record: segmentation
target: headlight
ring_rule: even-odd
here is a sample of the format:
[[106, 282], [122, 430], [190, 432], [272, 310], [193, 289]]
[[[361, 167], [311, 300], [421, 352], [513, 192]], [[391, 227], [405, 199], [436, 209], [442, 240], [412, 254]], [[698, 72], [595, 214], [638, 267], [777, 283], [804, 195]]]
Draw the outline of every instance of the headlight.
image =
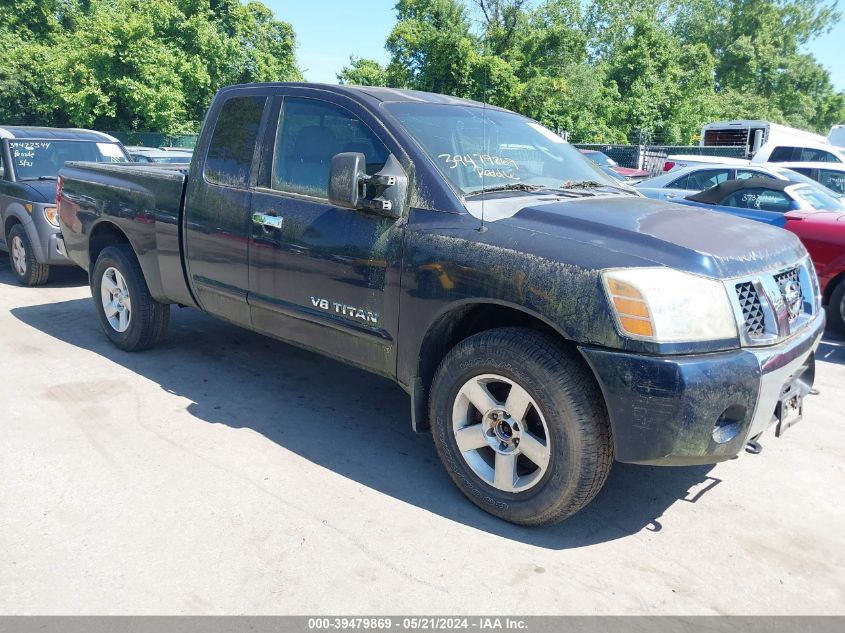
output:
[[55, 207], [45, 207], [43, 211], [44, 212], [44, 216], [48, 223], [57, 228], [59, 227], [57, 208]]
[[690, 342], [732, 339], [738, 336], [736, 323], [729, 298], [723, 284], [717, 281], [666, 268], [636, 268], [605, 271], [602, 275], [603, 283], [622, 333], [632, 338], [660, 342]]

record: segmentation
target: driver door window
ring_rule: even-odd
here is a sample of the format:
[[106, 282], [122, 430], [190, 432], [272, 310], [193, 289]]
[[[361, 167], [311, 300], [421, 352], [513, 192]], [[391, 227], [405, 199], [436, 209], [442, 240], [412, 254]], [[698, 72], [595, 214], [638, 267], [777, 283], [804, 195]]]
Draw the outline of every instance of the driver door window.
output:
[[343, 152], [359, 152], [365, 155], [367, 175], [375, 174], [383, 168], [389, 154], [388, 150], [374, 134], [355, 116], [337, 105], [305, 98], [285, 98], [281, 111], [274, 150], [270, 181], [270, 188], [277, 191], [293, 193], [327, 200], [330, 167], [333, 156]]

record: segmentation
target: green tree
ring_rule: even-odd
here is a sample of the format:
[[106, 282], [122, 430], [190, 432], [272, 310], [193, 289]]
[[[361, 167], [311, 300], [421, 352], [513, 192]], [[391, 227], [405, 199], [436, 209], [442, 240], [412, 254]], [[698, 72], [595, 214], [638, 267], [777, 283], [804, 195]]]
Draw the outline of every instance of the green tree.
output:
[[258, 1], [243, 4], [235, 0], [60, 0], [53, 2], [26, 0], [28, 10], [17, 15], [16, 23], [0, 12], [0, 98], [0, 119], [26, 118], [29, 122], [114, 129], [147, 130], [176, 133], [197, 127], [214, 93], [223, 85], [242, 82], [301, 79], [295, 60], [295, 38], [291, 25], [275, 20], [271, 11]]
[[365, 86], [386, 86], [389, 84], [387, 71], [383, 66], [376, 61], [371, 59], [359, 58], [351, 55], [349, 66], [344, 67], [337, 75], [338, 81], [343, 84], [347, 84]]

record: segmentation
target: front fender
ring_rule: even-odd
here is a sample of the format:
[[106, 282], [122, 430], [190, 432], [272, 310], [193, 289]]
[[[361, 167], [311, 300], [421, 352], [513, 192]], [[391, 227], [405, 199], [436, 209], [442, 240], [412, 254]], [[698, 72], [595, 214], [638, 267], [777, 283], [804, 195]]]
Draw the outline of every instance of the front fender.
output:
[[23, 204], [15, 202], [8, 207], [4, 216], [4, 235], [8, 249], [8, 235], [13, 225], [18, 224], [23, 226], [32, 248], [37, 261], [42, 262], [46, 261], [45, 252], [38, 233], [36, 225], [32, 217], [26, 210]]

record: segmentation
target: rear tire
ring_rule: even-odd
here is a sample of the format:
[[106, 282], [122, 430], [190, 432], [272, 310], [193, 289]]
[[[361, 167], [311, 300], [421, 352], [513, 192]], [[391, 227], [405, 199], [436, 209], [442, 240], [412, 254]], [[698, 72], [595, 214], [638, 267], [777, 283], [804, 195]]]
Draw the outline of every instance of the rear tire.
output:
[[828, 305], [828, 318], [840, 335], [845, 336], [845, 279], [841, 279], [837, 284], [832, 293]]
[[37, 286], [46, 283], [49, 277], [50, 267], [37, 261], [31, 243], [23, 226], [17, 223], [9, 233], [8, 239], [10, 264], [13, 272], [19, 283], [25, 286]]
[[152, 347], [162, 340], [166, 332], [169, 320], [170, 306], [159, 302], [152, 298], [139, 263], [132, 249], [127, 244], [106, 247], [100, 254], [93, 269], [91, 290], [101, 326], [109, 339], [118, 347], [126, 351], [140, 351]]
[[585, 362], [551, 336], [530, 329], [511, 327], [485, 331], [463, 340], [447, 354], [436, 373], [431, 389], [430, 416], [436, 449], [453, 482], [476, 505], [502, 519], [524, 525], [539, 525], [560, 522], [586, 506], [603, 486], [612, 465], [613, 455], [610, 426], [602, 394]]

